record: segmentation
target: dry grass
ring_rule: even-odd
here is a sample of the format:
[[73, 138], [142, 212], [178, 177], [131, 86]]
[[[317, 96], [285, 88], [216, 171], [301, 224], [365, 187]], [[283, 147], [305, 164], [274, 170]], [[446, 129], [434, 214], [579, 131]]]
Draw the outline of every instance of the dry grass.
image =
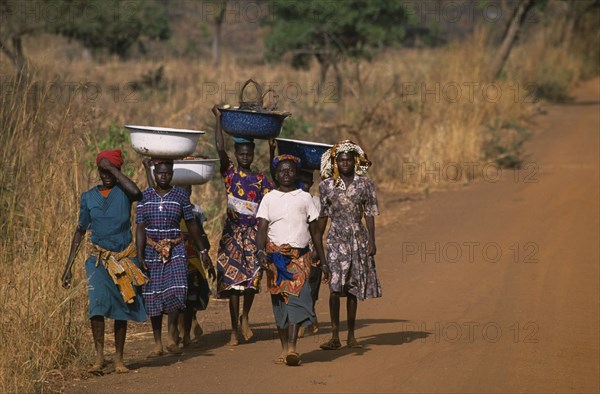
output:
[[[99, 142], [105, 140], [107, 125], [132, 123], [212, 130], [213, 119], [209, 109], [213, 103], [237, 102], [235, 91], [249, 77], [273, 84], [280, 90], [280, 107], [295, 114], [284, 130], [284, 135], [331, 142], [347, 136], [361, 143], [375, 163], [372, 174], [384, 191], [415, 191], [437, 186], [437, 180], [406, 171], [411, 165], [440, 166], [497, 159], [488, 155], [485, 144], [511, 137], [533, 110], [522, 89], [515, 100], [514, 86], [533, 82], [570, 87], [579, 79], [579, 58], [569, 56], [569, 47], [547, 45], [547, 30], [540, 31], [515, 51], [497, 88], [503, 93], [496, 101], [482, 96], [482, 75], [490, 53], [488, 34], [483, 29], [464, 42], [435, 50], [408, 50], [384, 53], [372, 63], [346, 63], [342, 69], [346, 82], [343, 103], [328, 102], [329, 91], [316, 95], [317, 70], [295, 71], [283, 65], [271, 66], [238, 64], [235, 56], [226, 53], [223, 66], [217, 70], [204, 63], [187, 59], [94, 63], [81, 57], [80, 47], [51, 36], [25, 42], [36, 71], [35, 82], [19, 88], [9, 77], [3, 78], [0, 112], [0, 212], [0, 349], [0, 392], [44, 391], [47, 381], [68, 368], [88, 362], [92, 349], [87, 317], [87, 299], [81, 262], [75, 266], [75, 289], [63, 291], [59, 283], [78, 213], [78, 197], [98, 180], [96, 174], [87, 167]], [[203, 205], [211, 218], [207, 228], [214, 245], [221, 229], [221, 219], [224, 206], [220, 181], [196, 188], [192, 200]], [[166, 78], [161, 88], [132, 92], [127, 84], [163, 63]], [[198, 152], [215, 157], [211, 132], [199, 144]], [[145, 185], [140, 159], [128, 150], [138, 170], [134, 179]], [[256, 162], [265, 169], [266, 144], [260, 144]], [[85, 84], [101, 88], [101, 93], [94, 98], [94, 91], [81, 88]], [[6, 63], [0, 63], [5, 76], [13, 72]], [[426, 94], [422, 89], [439, 90], [439, 98], [433, 93]], [[461, 99], [454, 101], [457, 85], [461, 90]], [[469, 99], [469, 86], [473, 86], [474, 97]], [[290, 100], [299, 92], [298, 100]]]

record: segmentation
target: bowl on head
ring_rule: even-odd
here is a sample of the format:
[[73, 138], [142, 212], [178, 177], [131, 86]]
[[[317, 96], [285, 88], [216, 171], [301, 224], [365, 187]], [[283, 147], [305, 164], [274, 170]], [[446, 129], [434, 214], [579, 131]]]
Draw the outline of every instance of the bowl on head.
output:
[[221, 124], [224, 131], [228, 134], [235, 137], [262, 139], [270, 139], [275, 138], [280, 134], [285, 118], [289, 116], [289, 113], [277, 112], [258, 112], [229, 108], [221, 108]]
[[149, 126], [124, 125], [130, 131], [131, 143], [134, 150], [143, 155], [154, 157], [170, 158], [175, 159], [191, 155], [194, 151], [198, 142], [199, 137], [206, 132], [198, 130], [180, 129]]
[[[197, 185], [201, 185], [206, 183], [212, 179], [218, 159], [194, 159], [192, 160], [174, 160], [173, 169], [173, 176], [171, 184], [178, 186]], [[151, 167], [153, 177], [154, 166]]]
[[320, 169], [321, 157], [326, 151], [332, 147], [332, 145], [308, 141], [290, 139], [276, 138], [277, 145], [279, 154], [289, 154], [300, 158], [301, 162], [301, 166], [303, 170], [316, 170]]

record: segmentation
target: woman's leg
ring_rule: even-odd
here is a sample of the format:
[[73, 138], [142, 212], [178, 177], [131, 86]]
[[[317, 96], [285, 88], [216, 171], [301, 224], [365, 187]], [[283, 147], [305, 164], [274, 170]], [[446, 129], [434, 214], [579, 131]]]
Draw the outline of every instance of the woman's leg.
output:
[[330, 310], [330, 314], [332, 329], [332, 339], [339, 341], [340, 307], [340, 294], [337, 292], [331, 292], [329, 302]]
[[104, 341], [105, 321], [103, 316], [96, 315], [90, 318], [91, 327], [96, 353], [96, 360], [92, 367], [89, 370], [89, 372], [99, 372], [104, 366], [104, 356], [103, 352], [104, 346]]
[[283, 328], [277, 327], [278, 335], [280, 340], [281, 346], [281, 352], [279, 356], [277, 361], [280, 363], [283, 363], [288, 352], [288, 343], [289, 339], [288, 334], [288, 328]]
[[288, 323], [288, 351], [286, 357], [286, 364], [289, 366], [298, 366], [300, 363], [300, 357], [296, 349], [298, 333], [300, 325], [298, 324], [294, 324]]
[[232, 329], [230, 339], [228, 343], [229, 346], [235, 346], [239, 344], [237, 331], [238, 331], [239, 307], [239, 294], [232, 290], [229, 299], [229, 305], [231, 324]]
[[189, 304], [185, 310], [183, 314], [184, 322], [183, 333], [183, 346], [186, 347], [191, 344], [191, 335], [192, 323], [195, 318], [196, 311]]
[[331, 292], [329, 300], [330, 314], [332, 330], [332, 336], [330, 340], [320, 345], [321, 348], [325, 350], [333, 350], [338, 349], [342, 346], [339, 340], [339, 328], [340, 320], [339, 316], [340, 304], [340, 294], [337, 292]]
[[161, 339], [162, 331], [162, 314], [157, 316], [151, 316], [151, 322], [153, 334], [154, 339], [155, 343], [154, 347], [150, 354], [151, 355], [163, 355], [162, 337]]
[[168, 333], [169, 343], [167, 346], [167, 350], [172, 353], [182, 353], [178, 346], [179, 336], [179, 332], [178, 328], [179, 316], [182, 310], [175, 310], [175, 311], [168, 313]]
[[126, 337], [127, 327], [127, 321], [123, 320], [114, 320], [114, 331], [116, 352], [115, 369], [117, 373], [125, 373], [129, 371], [129, 370], [124, 364], [123, 358], [125, 341]]
[[249, 313], [252, 306], [255, 295], [255, 290], [249, 288], [244, 291], [244, 295], [243, 310], [242, 315], [240, 321], [242, 334], [245, 340], [249, 340], [253, 337], [253, 333], [250, 328], [249, 321]]
[[296, 352], [296, 347], [298, 335], [298, 333], [300, 326], [299, 324], [289, 324], [288, 329], [288, 337], [289, 335], [288, 348], [289, 352]]
[[349, 293], [347, 295], [347, 311], [348, 333], [347, 341], [350, 345], [352, 343], [356, 343], [355, 334], [355, 326], [357, 310], [357, 306], [358, 304], [356, 296]]

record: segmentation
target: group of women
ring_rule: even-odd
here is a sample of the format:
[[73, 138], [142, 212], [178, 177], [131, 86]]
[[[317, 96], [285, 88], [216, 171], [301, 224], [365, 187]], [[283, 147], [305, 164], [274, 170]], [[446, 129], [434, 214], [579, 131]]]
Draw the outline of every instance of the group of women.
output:
[[[318, 329], [314, 308], [321, 278], [330, 288], [329, 304], [332, 329], [331, 338], [319, 347], [326, 350], [339, 349], [340, 297], [346, 297], [348, 325], [347, 346], [351, 348], [361, 347], [355, 336], [357, 301], [381, 296], [381, 287], [375, 269], [374, 256], [376, 252], [374, 216], [379, 214], [374, 184], [365, 174], [371, 164], [359, 146], [347, 140], [335, 145], [322, 156], [319, 199], [308, 194], [312, 181], [312, 172], [302, 171], [301, 159], [288, 155], [273, 156], [270, 164], [273, 183], [264, 173], [253, 171], [254, 141], [234, 138], [234, 163], [226, 153], [219, 108], [212, 109], [216, 119], [215, 141], [227, 198], [227, 214], [216, 258], [218, 297], [229, 299], [231, 326], [230, 346], [253, 337], [248, 315], [262, 279], [266, 279], [281, 345], [281, 352], [275, 362], [295, 366], [301, 363], [296, 344], [305, 327], [315, 333]], [[156, 159], [150, 187], [143, 191], [120, 171], [123, 161], [120, 150], [99, 152], [96, 161], [102, 184], [82, 194], [79, 219], [62, 279], [63, 287], [71, 286], [73, 261], [87, 230], [91, 230], [91, 254], [85, 262], [90, 303], [89, 313], [97, 358], [90, 371], [99, 373], [104, 367], [104, 317], [113, 318], [116, 345], [115, 370], [121, 373], [129, 371], [122, 360], [128, 320], [145, 321], [150, 316], [155, 344], [149, 356], [161, 356], [164, 352], [162, 341], [162, 315], [168, 314], [168, 353], [181, 353], [177, 323], [182, 312], [191, 319], [188, 297], [188, 261], [180, 224], [185, 223], [190, 242], [206, 272], [213, 277], [215, 273], [208, 251], [210, 247], [200, 221], [195, 220], [189, 191], [172, 185], [173, 161]], [[130, 214], [133, 201], [137, 202], [135, 243], [131, 231]], [[325, 253], [322, 237], [330, 219]], [[240, 314], [240, 296], [243, 300]]]

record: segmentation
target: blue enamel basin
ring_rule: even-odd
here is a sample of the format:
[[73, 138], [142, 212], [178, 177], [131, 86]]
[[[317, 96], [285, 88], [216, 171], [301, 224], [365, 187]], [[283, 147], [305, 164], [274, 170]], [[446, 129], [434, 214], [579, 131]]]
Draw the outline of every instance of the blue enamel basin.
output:
[[271, 139], [276, 137], [280, 134], [284, 120], [290, 114], [284, 113], [264, 113], [228, 108], [221, 108], [221, 124], [224, 131], [229, 134], [235, 137], [265, 139]]
[[276, 138], [277, 145], [279, 154], [289, 154], [297, 157], [301, 159], [301, 169], [314, 170], [320, 169], [321, 157], [326, 151], [332, 147], [332, 145], [308, 141], [296, 140], [290, 139]]

